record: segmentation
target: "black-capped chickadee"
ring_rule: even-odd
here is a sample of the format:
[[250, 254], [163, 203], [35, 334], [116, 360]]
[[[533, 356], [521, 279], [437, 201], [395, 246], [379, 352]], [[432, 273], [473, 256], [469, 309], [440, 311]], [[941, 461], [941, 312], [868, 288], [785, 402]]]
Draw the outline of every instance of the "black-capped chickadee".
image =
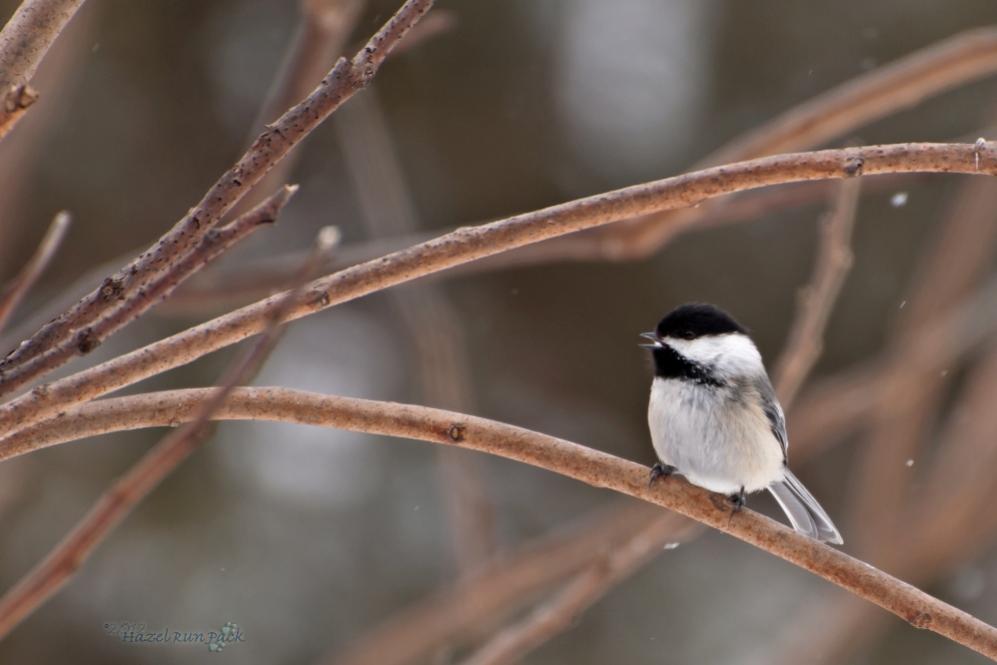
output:
[[824, 542], [843, 544], [842, 537], [822, 507], [787, 467], [788, 442], [783, 412], [768, 377], [759, 352], [746, 330], [725, 312], [710, 304], [685, 304], [666, 314], [654, 331], [641, 335], [652, 342], [642, 345], [652, 352], [655, 370], [649, 402], [648, 419], [653, 445], [660, 462], [652, 468], [651, 481], [678, 471], [693, 484], [729, 496], [736, 510], [743, 505], [746, 494], [767, 488], [785, 512], [795, 530]]

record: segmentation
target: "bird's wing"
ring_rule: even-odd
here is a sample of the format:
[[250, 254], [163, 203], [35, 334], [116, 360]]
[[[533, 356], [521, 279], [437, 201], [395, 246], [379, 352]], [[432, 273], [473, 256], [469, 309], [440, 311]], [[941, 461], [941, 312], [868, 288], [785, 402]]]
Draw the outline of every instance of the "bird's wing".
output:
[[783, 452], [784, 460], [788, 460], [788, 438], [786, 430], [784, 413], [773, 388], [767, 376], [763, 375], [756, 383], [756, 387], [760, 395], [763, 410], [769, 422], [772, 433], [781, 446]]

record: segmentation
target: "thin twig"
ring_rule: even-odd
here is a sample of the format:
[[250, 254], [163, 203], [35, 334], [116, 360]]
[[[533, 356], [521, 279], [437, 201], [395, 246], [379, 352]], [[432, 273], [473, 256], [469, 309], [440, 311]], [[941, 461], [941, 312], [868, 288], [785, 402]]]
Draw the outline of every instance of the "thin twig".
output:
[[[889, 611], [918, 628], [927, 629], [992, 658], [997, 658], [997, 629], [873, 567], [747, 508], [732, 517], [727, 498], [696, 487], [677, 477], [649, 488], [647, 481], [648, 467], [584, 446], [522, 428], [468, 415], [413, 405], [348, 398], [273, 387], [235, 389], [212, 418], [268, 420], [335, 427], [345, 430], [409, 438], [481, 451], [542, 468], [597, 487], [608, 489], [665, 507], [742, 540], [809, 571]], [[78, 419], [78, 427], [85, 435], [194, 420], [213, 389], [189, 389], [102, 400], [68, 412], [60, 421], [73, 414], [86, 413], [87, 420]], [[91, 425], [100, 419], [102, 427]]]
[[[808, 449], [831, 444], [832, 440], [823, 435], [832, 431], [842, 436], [863, 426], [875, 412], [882, 400], [888, 399], [891, 388], [887, 370], [896, 360], [889, 349], [882, 357], [865, 361], [825, 379], [803, 395], [793, 410], [791, 426], [794, 446], [803, 441]], [[926, 376], [938, 376], [940, 372], [957, 363], [997, 332], [997, 277], [991, 279], [970, 296], [947, 307], [942, 314], [920, 324], [912, 331], [905, 362], [912, 370], [916, 368]]]
[[[247, 144], [251, 145], [257, 134], [265, 128], [266, 124], [307, 94], [319, 83], [323, 76], [342, 54], [348, 38], [352, 32], [365, 4], [364, 0], [300, 0], [300, 21], [295, 35], [289, 45], [282, 64], [252, 125]], [[265, 192], [286, 181], [296, 164], [301, 151], [293, 150], [270, 170], [251, 192], [231, 210], [231, 214], [237, 214], [251, 206], [259, 199], [259, 192]], [[301, 263], [300, 256], [291, 269], [291, 273], [296, 272]], [[393, 49], [396, 54], [404, 40]]]
[[395, 51], [396, 55], [406, 53], [419, 47], [429, 41], [454, 29], [457, 24], [457, 17], [454, 11], [441, 8], [435, 10], [414, 27], [398, 45]]
[[775, 384], [783, 407], [788, 410], [795, 399], [799, 389], [823, 350], [823, 336], [832, 309], [852, 263], [851, 239], [861, 180], [842, 180], [832, 211], [822, 221], [818, 253], [810, 283], [801, 293], [798, 312], [775, 371]]
[[0, 139], [7, 135], [26, 110], [37, 100], [38, 94], [28, 85], [45, 55], [64, 28], [85, 0], [24, 0], [0, 32]]
[[[744, 160], [785, 151], [812, 148], [861, 126], [920, 102], [927, 98], [997, 71], [997, 28], [980, 28], [964, 32], [852, 79], [789, 110], [734, 140], [697, 163], [697, 167]], [[648, 215], [593, 235], [594, 246], [588, 250], [611, 260], [637, 259], [649, 256], [705, 214], [709, 205], [698, 209], [669, 214]]]
[[[299, 5], [301, 18], [297, 31], [284, 57], [284, 61], [270, 89], [254, 123], [249, 143], [255, 138], [255, 134], [264, 128], [266, 123], [291, 106], [313, 88], [341, 54], [363, 8], [365, 0], [300, 0]], [[357, 45], [359, 50], [364, 45]]]
[[451, 647], [467, 639], [470, 634], [498, 620], [503, 620], [533, 600], [538, 594], [577, 572], [616, 547], [617, 543], [648, 527], [648, 522], [659, 517], [662, 512], [642, 502], [627, 501], [624, 505], [599, 510], [516, 548], [502, 553], [470, 574], [395, 613], [384, 622], [319, 661], [331, 665], [408, 665], [425, 660], [444, 646]]
[[[934, 144], [921, 143], [861, 147], [781, 155], [707, 169], [580, 199], [476, 227], [463, 228], [430, 241], [318, 279], [307, 287], [310, 298], [294, 307], [287, 317], [295, 319], [429, 274], [538, 241], [651, 211], [682, 207], [725, 194], [787, 182], [854, 177], [861, 174], [908, 172], [957, 172], [986, 175], [997, 173], [997, 150], [992, 143], [979, 148], [972, 144]], [[261, 331], [271, 309], [282, 297], [278, 294], [55, 382], [44, 384], [0, 407], [0, 431], [5, 435], [79, 403], [188, 362]]]
[[223, 227], [211, 229], [189, 252], [152, 279], [135, 297], [125, 300], [112, 309], [104, 316], [73, 334], [72, 345], [58, 345], [47, 351], [33, 357], [7, 371], [4, 377], [8, 385], [16, 386], [63, 364], [75, 355], [89, 353], [112, 335], [142, 315], [160, 301], [168, 297], [178, 285], [209, 263], [265, 225], [274, 223], [283, 208], [298, 189], [297, 185], [286, 185], [269, 196], [254, 208]]
[[[85, 48], [88, 52], [93, 44], [92, 29], [97, 12], [82, 11], [73, 19], [73, 29], [64, 31], [45, 57], [44, 62], [32, 79], [32, 87], [46, 91], [46, 102], [32, 109], [30, 122], [18, 126], [18, 130], [2, 140], [0, 152], [0, 202], [0, 236], [5, 240], [0, 246], [0, 265], [9, 266], [24, 259], [18, 252], [21, 237], [35, 230], [22, 222], [33, 215], [38, 202], [27, 183], [37, 176], [39, 165], [52, 157], [52, 150], [40, 149], [42, 138], [49, 135], [59, 118], [64, 118], [66, 101], [82, 78], [73, 74], [88, 61], [80, 54]], [[73, 302], [64, 298], [67, 289], [60, 289], [32, 308], [30, 316], [17, 316], [18, 325], [5, 329], [4, 336], [19, 341], [28, 333]], [[5, 352], [10, 346], [9, 341], [0, 339], [0, 348]], [[21, 328], [21, 336], [14, 333], [14, 327]]]
[[[123, 298], [141, 297], [141, 287], [185, 254], [281, 159], [345, 101], [368, 85], [389, 53], [404, 35], [431, 7], [433, 0], [408, 0], [351, 60], [341, 58], [312, 93], [266, 128], [240, 160], [220, 177], [196, 206], [156, 243], [62, 315], [47, 324], [0, 362], [0, 371], [5, 371], [51, 349], [56, 344], [73, 346], [72, 332], [92, 322]], [[23, 375], [16, 381], [0, 380], [0, 394], [8, 394], [37, 375]]]
[[246, 353], [229, 367], [219, 381], [219, 387], [208, 389], [202, 404], [192, 411], [190, 420], [182, 427], [166, 436], [113, 484], [98, 500], [94, 507], [40, 563], [0, 599], [0, 639], [8, 633], [63, 586], [71, 578], [101, 541], [166, 477], [194, 452], [207, 439], [207, 426], [238, 384], [255, 372], [276, 345], [283, 327], [283, 315], [301, 297], [304, 285], [312, 276], [322, 257], [331, 250], [337, 236], [322, 230], [314, 253], [302, 268], [301, 283], [283, 296], [261, 337]]
[[556, 594], [521, 620], [501, 630], [464, 661], [461, 665], [501, 665], [518, 662], [524, 656], [552, 638], [570, 628], [577, 616], [601, 599], [607, 591], [629, 577], [638, 569], [656, 557], [662, 551], [662, 541], [667, 539], [677, 545], [694, 525], [670, 513], [666, 519], [655, 520], [589, 566], [586, 570], [578, 574]]
[[22, 270], [9, 284], [0, 297], [0, 332], [4, 329], [11, 315], [51, 261], [62, 242], [69, 228], [71, 220], [70, 215], [65, 210], [57, 213], [34, 253]]

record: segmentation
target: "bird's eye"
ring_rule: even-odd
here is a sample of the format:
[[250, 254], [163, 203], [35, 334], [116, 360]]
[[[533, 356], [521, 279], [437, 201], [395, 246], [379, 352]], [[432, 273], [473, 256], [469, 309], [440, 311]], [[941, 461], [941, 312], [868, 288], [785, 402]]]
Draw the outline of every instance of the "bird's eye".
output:
[[694, 332], [690, 330], [685, 330], [680, 333], [680, 336], [684, 339], [688, 340], [692, 340], [695, 336]]

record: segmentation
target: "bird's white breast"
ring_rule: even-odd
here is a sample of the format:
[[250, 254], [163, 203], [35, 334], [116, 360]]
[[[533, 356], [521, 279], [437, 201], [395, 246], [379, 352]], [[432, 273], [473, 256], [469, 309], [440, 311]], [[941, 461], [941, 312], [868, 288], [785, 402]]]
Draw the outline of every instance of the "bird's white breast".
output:
[[[751, 384], [738, 382], [736, 390], [730, 387], [711, 387], [687, 380], [657, 377], [652, 383], [648, 417], [653, 445], [660, 460], [674, 467], [692, 483], [710, 490], [730, 494], [739, 492], [742, 487], [748, 492], [757, 491], [782, 478], [784, 456], [780, 445], [771, 431], [770, 425]], [[754, 359], [747, 352], [743, 358], [734, 357], [733, 362], [750, 362]]]

